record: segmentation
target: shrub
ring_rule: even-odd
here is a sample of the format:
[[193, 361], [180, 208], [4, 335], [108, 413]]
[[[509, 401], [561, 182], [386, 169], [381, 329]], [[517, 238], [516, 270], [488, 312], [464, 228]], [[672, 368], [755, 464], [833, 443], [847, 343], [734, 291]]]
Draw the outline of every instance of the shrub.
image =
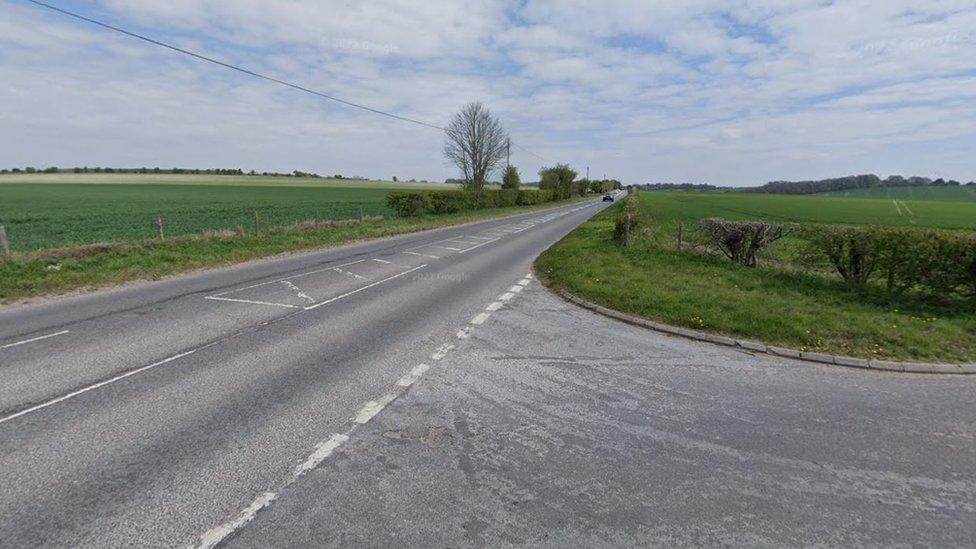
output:
[[639, 202], [636, 193], [630, 195], [624, 200], [623, 207], [615, 219], [613, 238], [616, 242], [624, 246], [630, 246], [634, 236], [642, 223], [639, 207]]
[[754, 267], [758, 265], [759, 254], [762, 250], [786, 235], [786, 228], [781, 225], [776, 225], [763, 221], [732, 221], [716, 218], [710, 218], [701, 222], [701, 226], [711, 244], [717, 248], [734, 262], [749, 267]]
[[514, 166], [508, 165], [504, 171], [501, 185], [502, 189], [518, 190], [521, 185], [520, 175], [518, 169]]
[[811, 226], [799, 229], [798, 234], [808, 245], [801, 259], [808, 264], [825, 261], [835, 269], [845, 281], [853, 285], [863, 285], [873, 278], [878, 278], [893, 292], [916, 290], [944, 297], [955, 295], [976, 298], [976, 234], [930, 229], [877, 227]]
[[398, 191], [389, 193], [386, 198], [386, 205], [396, 212], [399, 217], [409, 217], [427, 214], [447, 214], [482, 209], [520, 205], [536, 205], [552, 200], [552, 193], [544, 191], [507, 189], [499, 190], [485, 190], [477, 193], [468, 191]]

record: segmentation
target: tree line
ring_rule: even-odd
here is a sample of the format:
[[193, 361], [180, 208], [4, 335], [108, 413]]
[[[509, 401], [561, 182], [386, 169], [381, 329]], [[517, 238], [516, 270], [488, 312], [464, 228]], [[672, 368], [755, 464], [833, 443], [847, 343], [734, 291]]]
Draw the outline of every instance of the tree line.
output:
[[[955, 180], [933, 179], [922, 177], [906, 177], [894, 175], [882, 180], [879, 176], [872, 174], [867, 174], [812, 181], [778, 181], [770, 182], [760, 187], [745, 189], [749, 192], [784, 194], [813, 194], [836, 191], [859, 189], [905, 187], [934, 187], [959, 186], [963, 184]], [[966, 186], [976, 186], [976, 182], [968, 182]]]
[[85, 166], [69, 168], [54, 167], [40, 168], [30, 167], [20, 168], [0, 169], [0, 174], [108, 174], [155, 174], [178, 175], [207, 175], [240, 176], [283, 177], [312, 178], [323, 178], [361, 180], [367, 179], [359, 176], [345, 176], [338, 174], [327, 176], [323, 176], [313, 172], [305, 172], [297, 170], [290, 173], [246, 171], [238, 168], [208, 168], [204, 169], [194, 168], [151, 168], [145, 167], [135, 168], [92, 167]]

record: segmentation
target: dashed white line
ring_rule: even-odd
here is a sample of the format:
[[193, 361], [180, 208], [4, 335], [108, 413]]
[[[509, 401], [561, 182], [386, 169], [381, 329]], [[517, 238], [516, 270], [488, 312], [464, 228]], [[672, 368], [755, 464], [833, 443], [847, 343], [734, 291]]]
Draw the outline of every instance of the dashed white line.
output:
[[524, 287], [529, 285], [530, 284], [530, 280], [526, 279], [524, 279], [520, 281], [517, 284]]
[[392, 262], [374, 258], [373, 257], [372, 261], [377, 262], [383, 264], [392, 264]]
[[358, 424], [363, 424], [367, 423], [388, 405], [396, 399], [397, 395], [392, 393], [389, 393], [376, 400], [365, 403], [355, 417], [355, 422]]
[[509, 289], [509, 292], [517, 294], [519, 293], [523, 290], [523, 286], [517, 285], [515, 285]]
[[454, 349], [454, 345], [444, 344], [437, 349], [431, 356], [431, 360], [435, 361], [439, 361], [446, 357], [449, 352]]
[[210, 298], [218, 297], [233, 293], [281, 282], [283, 280], [292, 280], [315, 274], [332, 270], [338, 268], [345, 267], [365, 262], [367, 260], [359, 260], [336, 266], [328, 267], [307, 272], [275, 280], [264, 282], [230, 290], [210, 296]]
[[481, 325], [491, 316], [490, 313], [480, 313], [471, 320], [469, 324], [476, 325]]
[[22, 345], [44, 340], [69, 333], [70, 333], [70, 330], [65, 330], [58, 332], [28, 339], [4, 345], [0, 345], [0, 350], [16, 347]]
[[366, 281], [370, 280], [366, 277], [350, 271], [338, 268], [332, 269], [341, 274], [361, 280]]
[[423, 257], [435, 259], [440, 259], [440, 256], [431, 255], [429, 254], [425, 254], [408, 251], [404, 251], [400, 253], [406, 254]]
[[399, 380], [397, 382], [397, 386], [405, 388], [413, 385], [430, 367], [428, 364], [420, 364]]
[[345, 434], [333, 434], [329, 439], [318, 444], [315, 450], [295, 471], [294, 476], [296, 478], [317, 467], [323, 460], [327, 458], [340, 446], [344, 443], [349, 440], [349, 436]]
[[498, 301], [505, 302], [509, 301], [515, 297], [515, 293], [508, 292], [498, 297]]
[[406, 275], [428, 266], [425, 264], [414, 268], [370, 284], [330, 299], [304, 308], [306, 310], [312, 310], [345, 298], [384, 283]]
[[272, 503], [277, 497], [275, 493], [267, 492], [262, 494], [250, 505], [239, 514], [234, 520], [210, 530], [201, 536], [200, 542], [196, 547], [200, 549], [212, 549], [222, 542], [225, 538], [251, 521], [256, 516], [259, 511]]
[[287, 280], [283, 280], [282, 283], [284, 285], [292, 291], [301, 299], [303, 299], [309, 303], [314, 303], [315, 299], [305, 293], [293, 283]]
[[428, 247], [438, 248], [447, 250], [452, 251], [459, 252], [463, 249], [445, 246], [435, 245], [431, 245]]
[[503, 307], [505, 305], [501, 302], [493, 302], [486, 307], [486, 311], [493, 312], [497, 311]]

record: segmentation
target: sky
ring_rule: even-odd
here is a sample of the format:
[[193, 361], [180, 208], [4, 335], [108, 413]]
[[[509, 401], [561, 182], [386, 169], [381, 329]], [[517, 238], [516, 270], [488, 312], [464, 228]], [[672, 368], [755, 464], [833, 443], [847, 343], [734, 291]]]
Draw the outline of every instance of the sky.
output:
[[[498, 116], [520, 148], [513, 151], [513, 161], [531, 181], [541, 167], [559, 162], [629, 183], [688, 182], [738, 186], [865, 173], [915, 175], [968, 181], [976, 178], [976, 3], [970, 0], [432, 0], [49, 0], [52, 4], [341, 98], [442, 126], [466, 102], [482, 101]], [[443, 156], [443, 133], [360, 111], [195, 60], [36, 7], [23, 0], [0, 1], [0, 166], [220, 167], [289, 172], [293, 170], [383, 178], [443, 180], [458, 174]]]

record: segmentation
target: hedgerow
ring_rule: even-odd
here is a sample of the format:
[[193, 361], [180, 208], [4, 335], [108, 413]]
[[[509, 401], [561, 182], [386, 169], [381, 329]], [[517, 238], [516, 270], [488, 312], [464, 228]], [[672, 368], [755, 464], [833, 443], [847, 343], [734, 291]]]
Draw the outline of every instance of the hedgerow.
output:
[[400, 191], [389, 193], [386, 198], [386, 204], [401, 217], [411, 217], [429, 214], [433, 215], [492, 208], [542, 204], [553, 200], [553, 191], [545, 190], [488, 189], [477, 193], [466, 191]]

